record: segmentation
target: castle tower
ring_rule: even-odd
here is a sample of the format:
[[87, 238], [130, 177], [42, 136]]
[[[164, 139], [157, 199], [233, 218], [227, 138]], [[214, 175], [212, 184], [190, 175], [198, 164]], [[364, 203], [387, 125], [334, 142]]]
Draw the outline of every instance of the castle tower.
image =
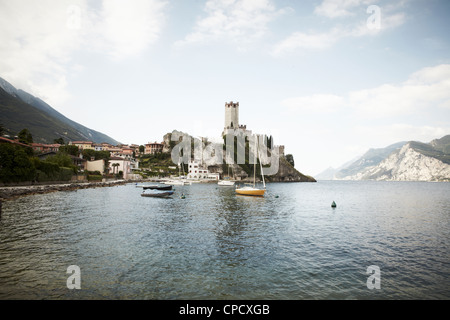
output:
[[228, 129], [235, 129], [239, 128], [239, 102], [233, 103], [233, 101], [232, 101], [228, 103], [226, 101], [225, 106], [225, 130]]

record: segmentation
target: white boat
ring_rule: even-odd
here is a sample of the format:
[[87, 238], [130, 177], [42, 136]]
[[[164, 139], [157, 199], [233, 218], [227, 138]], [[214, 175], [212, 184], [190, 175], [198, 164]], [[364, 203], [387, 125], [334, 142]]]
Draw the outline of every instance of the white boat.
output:
[[177, 180], [171, 180], [167, 181], [164, 181], [163, 184], [170, 185], [191, 185], [191, 182], [187, 181]]
[[[234, 186], [235, 184], [235, 182], [230, 180], [221, 180], [218, 182], [219, 187], [220, 186]], [[228, 164], [228, 179], [229, 179], [230, 175], [230, 171], [229, 173], [230, 168]]]
[[234, 186], [235, 182], [234, 181], [226, 180], [222, 180], [218, 182], [218, 185], [221, 186]]

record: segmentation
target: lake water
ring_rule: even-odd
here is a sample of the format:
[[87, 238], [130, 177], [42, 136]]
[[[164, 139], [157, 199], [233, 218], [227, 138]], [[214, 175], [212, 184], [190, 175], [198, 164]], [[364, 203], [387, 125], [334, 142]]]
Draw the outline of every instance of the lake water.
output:
[[[233, 188], [207, 184], [176, 187], [173, 199], [144, 198], [140, 196], [141, 189], [132, 184], [121, 186], [35, 195], [4, 202], [0, 225], [0, 299], [293, 299], [450, 299], [450, 183], [394, 182], [320, 181], [316, 183], [270, 183], [265, 198], [236, 196]], [[69, 290], [66, 283], [69, 276], [67, 269], [72, 264], [80, 267], [81, 290]], [[374, 265], [380, 268], [380, 289], [369, 289], [367, 268]], [[337, 208], [331, 208], [332, 201], [336, 202]], [[183, 191], [185, 199], [179, 197]]]

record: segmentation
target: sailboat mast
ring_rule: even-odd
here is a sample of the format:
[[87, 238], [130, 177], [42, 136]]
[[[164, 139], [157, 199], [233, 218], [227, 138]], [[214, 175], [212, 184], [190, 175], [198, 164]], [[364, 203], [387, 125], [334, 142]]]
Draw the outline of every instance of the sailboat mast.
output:
[[256, 168], [257, 152], [257, 135], [255, 135], [256, 139], [255, 137], [255, 146], [254, 163], [254, 188], [256, 185]]
[[[261, 175], [262, 177], [263, 182], [264, 190], [266, 186], [265, 185], [265, 181], [263, 171], [261, 158], [259, 156], [260, 162]], [[259, 153], [259, 147], [258, 149], [258, 155]]]

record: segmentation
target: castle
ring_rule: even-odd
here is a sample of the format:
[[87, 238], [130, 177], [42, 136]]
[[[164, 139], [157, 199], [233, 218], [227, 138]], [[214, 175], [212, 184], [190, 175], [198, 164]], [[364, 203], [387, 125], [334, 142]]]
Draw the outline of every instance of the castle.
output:
[[234, 103], [233, 101], [228, 102], [230, 103], [225, 102], [225, 122], [223, 134], [224, 135], [228, 133], [233, 133], [237, 130], [241, 131], [249, 135], [251, 135], [251, 131], [250, 130], [246, 130], [246, 125], [240, 125], [239, 122], [239, 102]]
[[[225, 102], [225, 121], [224, 130], [222, 135], [231, 134], [242, 133], [245, 135], [252, 135], [252, 130], [247, 130], [246, 125], [239, 125], [239, 102], [229, 101], [231, 102]], [[284, 145], [279, 146], [279, 154], [284, 157]]]

